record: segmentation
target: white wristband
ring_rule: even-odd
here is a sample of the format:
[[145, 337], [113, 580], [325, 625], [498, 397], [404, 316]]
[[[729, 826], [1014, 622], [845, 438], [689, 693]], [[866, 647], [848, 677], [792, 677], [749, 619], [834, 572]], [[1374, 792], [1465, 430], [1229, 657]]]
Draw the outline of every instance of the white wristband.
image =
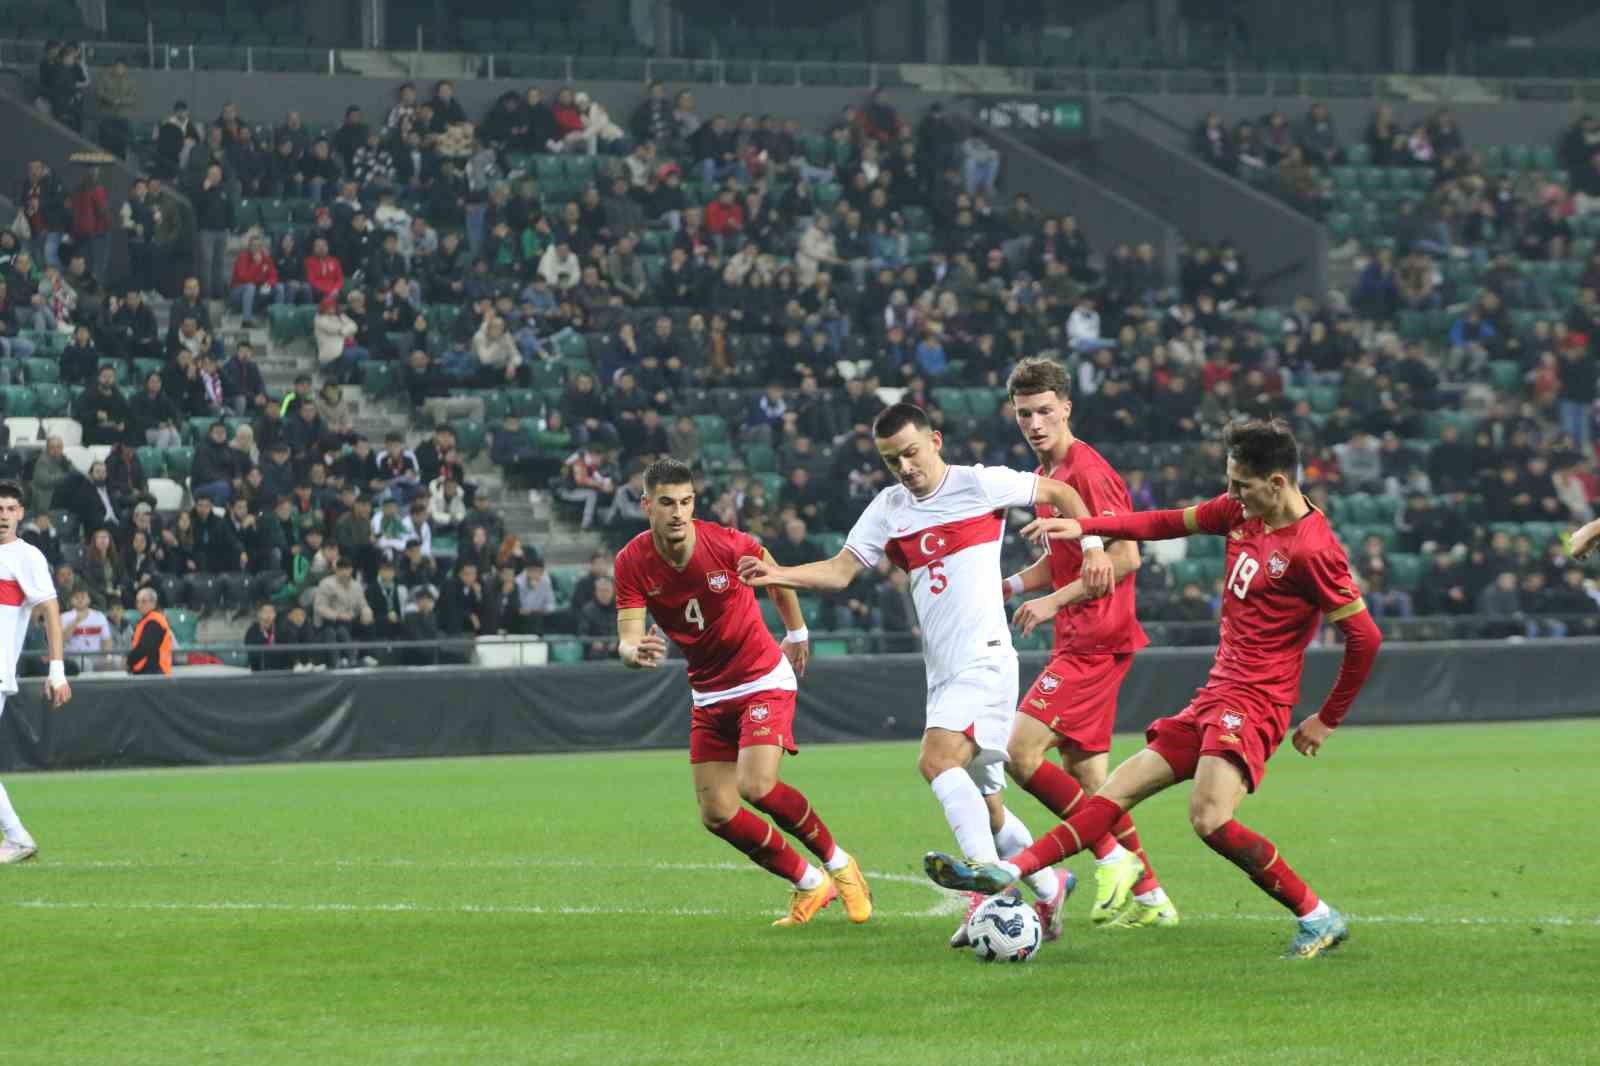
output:
[[51, 688], [59, 687], [68, 683], [63, 660], [51, 660], [48, 667], [48, 683]]
[[784, 638], [784, 643], [795, 644], [801, 644], [806, 643], [809, 639], [808, 627], [799, 627], [801, 628], [787, 631]]
[[1083, 552], [1087, 552], [1093, 550], [1104, 550], [1104, 541], [1100, 536], [1094, 535], [1087, 535], [1080, 537], [1079, 542], [1080, 547]]
[[1008, 595], [1019, 595], [1025, 591], [1024, 582], [1020, 575], [1009, 575], [1005, 580], [1005, 584]]

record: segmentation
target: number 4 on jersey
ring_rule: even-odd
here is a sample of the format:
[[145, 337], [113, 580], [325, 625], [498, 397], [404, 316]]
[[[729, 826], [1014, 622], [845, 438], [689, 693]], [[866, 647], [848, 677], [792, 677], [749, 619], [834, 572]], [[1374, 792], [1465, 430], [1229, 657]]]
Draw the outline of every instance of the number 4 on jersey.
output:
[[705, 627], [705, 620], [697, 598], [693, 598], [688, 601], [685, 607], [685, 618], [686, 622], [694, 624], [699, 630], [703, 631]]
[[1241, 600], [1245, 599], [1251, 582], [1255, 575], [1259, 572], [1260, 564], [1247, 553], [1240, 553], [1228, 580], [1228, 589]]

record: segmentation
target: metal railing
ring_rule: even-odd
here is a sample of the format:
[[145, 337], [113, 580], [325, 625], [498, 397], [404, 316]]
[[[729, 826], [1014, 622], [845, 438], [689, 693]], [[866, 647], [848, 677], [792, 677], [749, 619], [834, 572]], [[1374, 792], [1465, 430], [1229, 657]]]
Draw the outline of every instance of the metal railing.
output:
[[[1374, 73], [1255, 72], [1230, 67], [1211, 69], [1158, 69], [1058, 66], [944, 65], [865, 62], [811, 62], [762, 59], [617, 57], [495, 52], [391, 50], [384, 54], [411, 74], [457, 65], [459, 76], [498, 80], [677, 82], [769, 86], [858, 87], [908, 85], [939, 93], [1075, 93], [1095, 96], [1113, 94], [1407, 100], [1406, 87], [1422, 79], [1443, 102], [1452, 97], [1452, 86], [1478, 100], [1600, 102], [1600, 79], [1402, 75]], [[339, 60], [347, 49], [198, 44], [160, 41], [152, 34], [146, 41], [85, 41], [86, 60], [99, 67], [121, 57], [134, 67], [176, 71], [235, 70], [242, 73], [297, 73], [361, 75]], [[44, 42], [0, 38], [0, 65], [30, 66], [38, 62]]]

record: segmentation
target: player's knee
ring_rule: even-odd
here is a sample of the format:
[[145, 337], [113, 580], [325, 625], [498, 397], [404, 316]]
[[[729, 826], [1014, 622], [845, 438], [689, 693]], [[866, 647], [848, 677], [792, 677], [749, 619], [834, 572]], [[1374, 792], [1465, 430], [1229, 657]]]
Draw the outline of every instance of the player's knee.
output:
[[756, 805], [772, 792], [777, 783], [776, 775], [751, 775], [741, 776], [738, 782], [738, 789], [740, 796], [745, 802]]
[[1020, 785], [1025, 785], [1038, 769], [1044, 758], [1044, 753], [1036, 745], [1013, 738], [1008, 745], [1007, 772]]
[[705, 829], [714, 832], [733, 818], [740, 806], [735, 802], [727, 802], [716, 800], [704, 800], [700, 805], [699, 810], [702, 823]]
[[1189, 809], [1189, 820], [1196, 834], [1204, 840], [1230, 820], [1232, 815], [1225, 805], [1201, 799], [1193, 799]]
[[941, 774], [951, 769], [961, 768], [961, 764], [948, 754], [940, 751], [923, 751], [919, 757], [918, 768], [923, 777], [930, 783]]

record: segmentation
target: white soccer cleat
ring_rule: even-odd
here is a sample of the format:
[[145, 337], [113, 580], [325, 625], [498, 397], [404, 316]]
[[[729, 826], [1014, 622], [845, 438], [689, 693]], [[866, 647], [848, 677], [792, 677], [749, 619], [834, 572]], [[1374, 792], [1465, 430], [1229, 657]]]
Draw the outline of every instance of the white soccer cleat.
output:
[[37, 846], [33, 844], [22, 844], [10, 841], [0, 842], [0, 865], [17, 864], [28, 861], [36, 857], [38, 852]]

